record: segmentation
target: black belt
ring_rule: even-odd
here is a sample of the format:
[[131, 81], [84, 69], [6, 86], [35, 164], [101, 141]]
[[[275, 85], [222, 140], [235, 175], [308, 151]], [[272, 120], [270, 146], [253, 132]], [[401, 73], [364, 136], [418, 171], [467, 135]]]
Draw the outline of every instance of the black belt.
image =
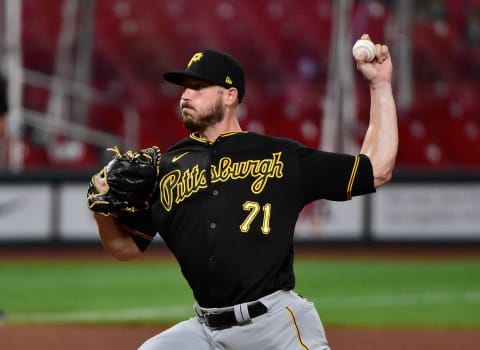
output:
[[[237, 321], [233, 308], [232, 310], [210, 313], [202, 313], [201, 316], [204, 320], [205, 324], [211, 328], [216, 329], [228, 328], [233, 326], [243, 324]], [[249, 314], [252, 319], [261, 315], [265, 314], [268, 310], [264, 304], [260, 302], [254, 302], [247, 306]]]

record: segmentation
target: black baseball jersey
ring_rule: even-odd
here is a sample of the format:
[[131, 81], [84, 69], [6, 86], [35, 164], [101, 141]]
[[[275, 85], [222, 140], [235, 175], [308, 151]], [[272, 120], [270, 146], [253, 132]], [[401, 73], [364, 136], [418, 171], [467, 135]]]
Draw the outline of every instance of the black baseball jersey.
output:
[[372, 167], [367, 157], [324, 152], [309, 148], [291, 140], [266, 136], [248, 132], [226, 133], [212, 143], [193, 134], [169, 149], [161, 158], [161, 176], [158, 199], [149, 212], [122, 221], [128, 226], [137, 245], [144, 250], [157, 231], [179, 261], [182, 272], [192, 289], [196, 300], [202, 307], [223, 307], [257, 299], [280, 289], [292, 289], [295, 283], [293, 269], [293, 235], [298, 215], [306, 204], [318, 199], [347, 200], [354, 196], [374, 192]]

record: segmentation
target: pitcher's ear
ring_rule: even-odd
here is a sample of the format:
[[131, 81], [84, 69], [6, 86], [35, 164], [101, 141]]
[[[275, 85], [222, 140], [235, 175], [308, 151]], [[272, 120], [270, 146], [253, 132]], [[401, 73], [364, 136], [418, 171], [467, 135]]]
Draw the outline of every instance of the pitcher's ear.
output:
[[238, 91], [236, 88], [232, 87], [233, 88], [226, 89], [226, 102], [229, 106], [230, 105], [238, 101]]

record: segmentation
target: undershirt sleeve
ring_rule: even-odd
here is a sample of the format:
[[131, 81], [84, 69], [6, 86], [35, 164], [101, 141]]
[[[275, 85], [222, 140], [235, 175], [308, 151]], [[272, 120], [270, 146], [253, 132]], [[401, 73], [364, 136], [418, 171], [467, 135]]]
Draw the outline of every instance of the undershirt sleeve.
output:
[[145, 251], [152, 241], [156, 234], [156, 231], [154, 227], [151, 209], [146, 211], [132, 215], [119, 217], [115, 219], [124, 229], [130, 233], [130, 235], [138, 247], [141, 251]]

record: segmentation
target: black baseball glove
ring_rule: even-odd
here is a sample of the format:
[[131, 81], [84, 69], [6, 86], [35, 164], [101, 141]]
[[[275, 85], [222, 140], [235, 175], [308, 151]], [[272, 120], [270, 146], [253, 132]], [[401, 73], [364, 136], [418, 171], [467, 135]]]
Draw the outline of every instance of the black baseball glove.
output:
[[[159, 148], [155, 146], [137, 151], [139, 152], [128, 151], [122, 154], [116, 146], [113, 148], [106, 149], [115, 153], [111, 161], [99, 172], [92, 176], [89, 186], [87, 196], [87, 202], [89, 209], [106, 215], [121, 216], [136, 214], [149, 208], [153, 197], [157, 190], [158, 186], [161, 153]], [[104, 179], [104, 184], [101, 185], [95, 181], [96, 176]]]

